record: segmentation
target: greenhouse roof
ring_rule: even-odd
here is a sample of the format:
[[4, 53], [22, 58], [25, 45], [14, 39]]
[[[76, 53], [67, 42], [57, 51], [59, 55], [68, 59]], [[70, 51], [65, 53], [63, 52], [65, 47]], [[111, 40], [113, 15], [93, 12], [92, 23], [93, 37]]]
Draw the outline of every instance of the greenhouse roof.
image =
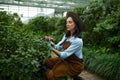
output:
[[[74, 7], [79, 6], [83, 6], [87, 5], [90, 1], [94, 1], [92, 0], [0, 0], [0, 10], [5, 10], [20, 13], [18, 14], [23, 14], [23, 17], [31, 17], [32, 14], [32, 17], [39, 15], [46, 15], [53, 16], [61, 14], [63, 15], [63, 13], [67, 11], [71, 11]], [[25, 13], [27, 14], [24, 14]]]

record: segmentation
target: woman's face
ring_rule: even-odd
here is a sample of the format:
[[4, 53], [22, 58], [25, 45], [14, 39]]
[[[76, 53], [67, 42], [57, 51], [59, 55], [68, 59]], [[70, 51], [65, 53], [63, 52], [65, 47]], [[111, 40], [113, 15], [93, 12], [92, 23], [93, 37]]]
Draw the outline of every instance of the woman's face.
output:
[[75, 23], [72, 19], [71, 17], [68, 17], [66, 21], [66, 26], [67, 30], [71, 31], [69, 32], [74, 32]]

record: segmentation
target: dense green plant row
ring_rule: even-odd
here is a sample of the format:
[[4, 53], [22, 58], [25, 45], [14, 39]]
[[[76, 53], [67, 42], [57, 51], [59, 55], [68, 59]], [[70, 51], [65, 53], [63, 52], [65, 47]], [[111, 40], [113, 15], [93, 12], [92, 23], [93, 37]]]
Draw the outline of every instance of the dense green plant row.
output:
[[73, 10], [77, 13], [83, 18], [85, 26], [84, 31], [85, 31], [84, 36], [84, 42], [92, 45], [98, 45], [106, 47], [112, 49], [117, 52], [120, 52], [120, 26], [119, 28], [120, 24], [120, 0], [101, 0], [99, 1], [91, 2], [91, 4], [86, 7], [82, 8], [83, 7], [78, 7]]
[[83, 50], [85, 65], [85, 69], [86, 69], [101, 76], [102, 77], [103, 77], [107, 80], [120, 80], [120, 75], [119, 77], [120, 71], [120, 59], [118, 54], [114, 55], [116, 54], [110, 54], [106, 53], [105, 55], [106, 50], [104, 48], [100, 47], [98, 51], [98, 49], [95, 48], [97, 47], [86, 47], [85, 49], [85, 46]]
[[42, 34], [49, 35], [53, 34], [51, 35], [56, 35], [57, 34], [58, 35], [64, 32], [66, 27], [65, 26], [65, 18], [51, 17], [53, 18], [48, 17], [41, 16], [37, 17], [36, 17], [30, 20], [26, 26], [27, 28], [28, 29], [32, 31], [37, 34]]
[[32, 31], [26, 30], [27, 29], [23, 27], [25, 26], [21, 23], [20, 19], [16, 19], [20, 17], [18, 15], [17, 17], [13, 14], [12, 14], [5, 12], [0, 12], [1, 16], [0, 14], [0, 80], [34, 80], [38, 80], [45, 77], [43, 77], [44, 72], [46, 69], [44, 63], [45, 59], [50, 56], [49, 46], [48, 48], [47, 43], [48, 45], [47, 41], [45, 41], [43, 35], [34, 35]]
[[[48, 57], [49, 57], [51, 52], [50, 51], [48, 45], [47, 47], [47, 42], [43, 39], [45, 35], [52, 35], [53, 38], [57, 35], [57, 37], [55, 39], [56, 41], [60, 40], [63, 35], [63, 33], [62, 33], [65, 29], [65, 18], [55, 18], [57, 17], [50, 18], [41, 16], [30, 20], [28, 24], [23, 24], [20, 19], [20, 18], [16, 13], [12, 14], [5, 11], [1, 11], [0, 14], [0, 53], [0, 79], [5, 80], [8, 78], [11, 80], [17, 80], [15, 79], [22, 80], [40, 79], [44, 78], [43, 76], [44, 72], [46, 69], [44, 64], [44, 60]], [[62, 35], [60, 36], [58, 36], [58, 35]]]

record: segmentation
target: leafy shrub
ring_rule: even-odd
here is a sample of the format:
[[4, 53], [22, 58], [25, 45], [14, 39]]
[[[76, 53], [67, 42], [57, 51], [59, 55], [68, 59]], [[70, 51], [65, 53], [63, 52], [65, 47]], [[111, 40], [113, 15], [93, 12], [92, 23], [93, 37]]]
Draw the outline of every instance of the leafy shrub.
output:
[[102, 77], [103, 77], [107, 80], [118, 80], [120, 79], [119, 75], [120, 71], [120, 57], [117, 52], [115, 56], [115, 54], [107, 54], [106, 52], [106, 54], [102, 52], [104, 48], [99, 49], [101, 48], [98, 49], [100, 50], [93, 48], [95, 47], [90, 47], [90, 48], [88, 47], [86, 48], [84, 48], [83, 51], [85, 64], [85, 68], [90, 71], [99, 75]]
[[119, 31], [120, 29], [119, 24], [120, 26], [120, 0], [102, 0], [98, 1], [95, 1], [90, 3], [90, 5], [89, 5], [84, 8], [81, 7], [77, 8], [74, 9], [76, 13], [80, 14], [80, 17], [81, 15], [84, 21], [85, 26], [84, 29], [85, 33], [84, 34], [84, 38], [83, 38], [85, 43], [93, 45], [98, 45], [113, 49], [114, 51], [119, 52], [120, 48], [120, 38], [119, 34], [120, 35]]
[[45, 40], [41, 40], [38, 42], [37, 43], [34, 39], [34, 35], [33, 37], [32, 32], [31, 34], [23, 31], [24, 30], [16, 30], [15, 32], [15, 29], [11, 30], [12, 28], [6, 27], [9, 28], [5, 31], [8, 33], [5, 38], [4, 36], [2, 39], [1, 45], [2, 44], [0, 48], [1, 49], [0, 54], [1, 55], [0, 62], [0, 66], [1, 64], [0, 69], [1, 73], [0, 74], [4, 77], [10, 77], [12, 80], [12, 78], [16, 79], [21, 80], [31, 79], [34, 78], [35, 74], [34, 73], [38, 72], [39, 76], [38, 75], [39, 79], [41, 74], [42, 75], [41, 71], [45, 71], [43, 70], [44, 66], [43, 64], [45, 59], [47, 58], [45, 57], [49, 57], [49, 54], [47, 54], [51, 52], [47, 51], [50, 49], [47, 46], [47, 42], [43, 41]]
[[55, 29], [55, 25], [57, 18], [55, 17], [52, 18], [41, 16], [37, 17], [36, 17], [32, 19], [31, 19], [27, 25], [27, 28], [32, 31], [34, 31], [35, 34], [46, 34], [44, 35], [48, 34], [51, 34]]
[[[48, 48], [47, 43], [42, 37], [39, 39], [38, 39], [39, 37], [35, 35], [33, 35], [33, 32], [26, 31], [24, 28], [24, 26], [19, 27], [8, 24], [4, 22], [4, 17], [6, 21], [7, 19], [7, 17], [5, 17], [10, 15], [8, 14], [7, 14], [2, 18], [3, 20], [0, 27], [0, 66], [0, 79], [3, 80], [7, 80], [9, 77], [9, 80], [32, 80], [36, 79], [37, 80], [45, 78], [43, 73], [46, 69], [44, 63], [45, 59], [50, 56], [49, 46]], [[13, 22], [12, 20], [11, 23]], [[9, 20], [9, 17], [8, 18]]]

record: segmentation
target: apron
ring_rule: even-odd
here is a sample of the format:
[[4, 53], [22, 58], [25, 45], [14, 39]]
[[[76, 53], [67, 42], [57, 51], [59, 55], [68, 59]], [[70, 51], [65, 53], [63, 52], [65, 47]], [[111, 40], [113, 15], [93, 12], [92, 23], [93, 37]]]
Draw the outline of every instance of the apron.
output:
[[[83, 60], [78, 58], [77, 56], [73, 54], [74, 55], [72, 55], [67, 58], [62, 60], [58, 57], [56, 57], [48, 58], [45, 62], [46, 65], [50, 68], [51, 68], [52, 71], [54, 75], [54, 78], [58, 78], [66, 76], [71, 76], [72, 77], [77, 76], [81, 73], [84, 68]], [[70, 46], [70, 42], [65, 41], [64, 43], [63, 41], [63, 48], [66, 49]]]

